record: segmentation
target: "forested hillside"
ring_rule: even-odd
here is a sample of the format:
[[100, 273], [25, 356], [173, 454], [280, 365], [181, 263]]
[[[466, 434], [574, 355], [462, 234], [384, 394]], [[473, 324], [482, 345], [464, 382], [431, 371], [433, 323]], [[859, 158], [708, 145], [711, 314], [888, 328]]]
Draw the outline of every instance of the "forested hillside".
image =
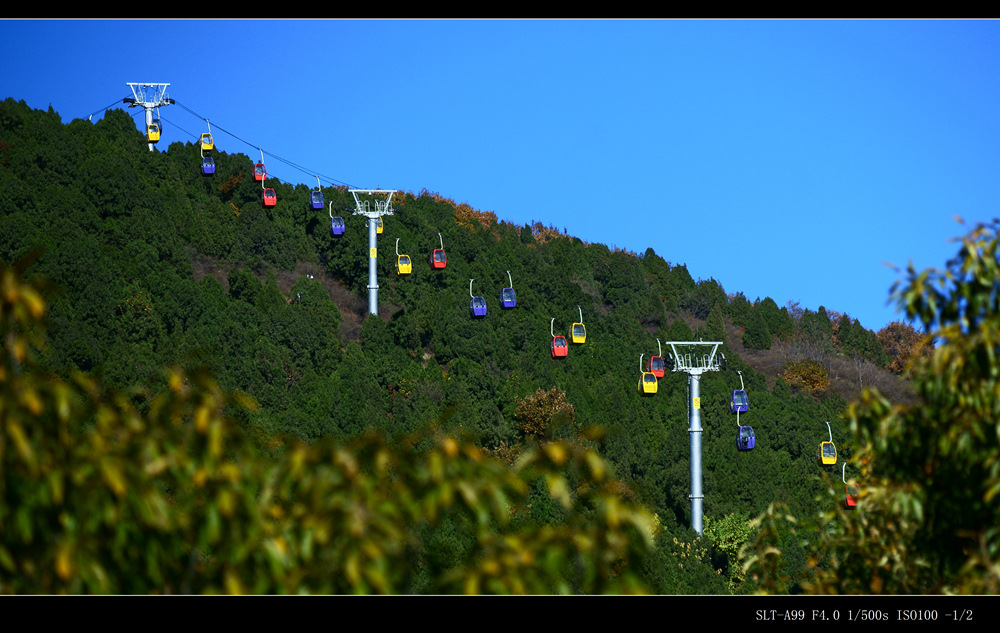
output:
[[[752, 300], [671, 260], [668, 249], [632, 253], [582, 241], [539, 222], [520, 227], [432, 192], [399, 192], [379, 240], [379, 317], [367, 316], [367, 228], [346, 188], [323, 187], [324, 200], [348, 223], [345, 235], [331, 236], [328, 211], [309, 208], [309, 187], [270, 180], [278, 205], [264, 209], [250, 157], [217, 149], [213, 176], [202, 175], [199, 145], [178, 142], [151, 152], [128, 114], [114, 109], [95, 124], [35, 110], [10, 99], [0, 103], [0, 261], [11, 263], [38, 252], [25, 274], [51, 280], [46, 347], [38, 362], [42, 370], [66, 377], [78, 371], [126, 394], [140, 414], [154, 407], [153, 393], [170, 387], [164, 367], [205, 368], [224, 391], [247, 394], [258, 406], [227, 408], [256, 447], [277, 459], [297, 440], [351, 442], [373, 428], [395, 442], [432, 429], [461, 434], [485, 454], [511, 466], [542, 439], [561, 438], [595, 448], [610, 466], [621, 499], [645, 508], [660, 523], [653, 547], [640, 566], [645, 590], [666, 593], [743, 593], [758, 588], [734, 560], [740, 547], [755, 538], [750, 521], [779, 500], [800, 517], [842, 505], [842, 463], [858, 449], [847, 430], [844, 412], [864, 387], [878, 386], [891, 402], [908, 403], [915, 397], [900, 376], [920, 340], [911, 327], [896, 322], [876, 334], [844, 313], [779, 305], [767, 297]], [[728, 370], [706, 373], [701, 381], [706, 539], [690, 530], [687, 376], [668, 372], [651, 398], [637, 392], [640, 358], [658, 353], [657, 341], [723, 341]], [[456, 522], [425, 536], [428, 559], [461, 558], [470, 546], [470, 529]], [[757, 434], [754, 451], [738, 451], [730, 395], [742, 384], [751, 404], [739, 419]], [[563, 521], [565, 509], [537, 490], [520, 520], [541, 526]], [[785, 567], [795, 583], [812, 575], [807, 540], [782, 542]], [[550, 354], [550, 321], [563, 336], [582, 315], [588, 338], [557, 360]], [[836, 467], [817, 464], [817, 447], [830, 434], [840, 454]], [[469, 316], [469, 280], [489, 304], [484, 319]], [[398, 238], [399, 251], [414, 258], [413, 273], [397, 276], [393, 251]], [[517, 308], [501, 310], [498, 295], [509, 279], [517, 293]], [[448, 267], [433, 271], [427, 257], [443, 241]], [[409, 591], [427, 590], [426, 578], [410, 581]]]

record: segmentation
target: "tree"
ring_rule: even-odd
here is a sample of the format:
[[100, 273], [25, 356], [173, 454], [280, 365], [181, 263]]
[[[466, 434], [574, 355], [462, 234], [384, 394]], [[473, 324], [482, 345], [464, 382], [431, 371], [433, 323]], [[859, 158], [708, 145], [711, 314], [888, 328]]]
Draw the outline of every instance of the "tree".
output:
[[574, 421], [574, 407], [566, 398], [566, 393], [557, 387], [553, 387], [549, 390], [539, 389], [524, 398], [516, 398], [515, 418], [522, 433], [528, 438], [543, 438], [551, 435], [553, 423], [571, 426]]
[[[828, 499], [834, 507], [819, 517], [828, 527], [817, 531], [814, 577], [801, 586], [813, 593], [1000, 593], [1000, 426], [1000, 356], [1000, 219], [978, 226], [962, 239], [961, 251], [942, 269], [915, 271], [911, 263], [904, 278], [893, 286], [893, 296], [908, 318], [922, 322], [928, 336], [940, 342], [930, 355], [914, 358], [910, 372], [918, 401], [913, 404], [893, 404], [876, 389], [864, 390], [860, 400], [850, 405], [846, 419], [859, 447], [846, 468], [862, 485], [856, 510], [844, 508], [843, 485], [835, 481]], [[744, 551], [759, 553], [749, 558], [747, 568], [763, 577], [762, 587], [778, 587], [781, 572], [761, 539]], [[785, 516], [772, 508], [769, 517]]]
[[769, 297], [765, 297], [765, 299], [755, 302], [754, 309], [760, 311], [769, 332], [775, 337], [783, 337], [791, 335], [794, 330], [795, 322], [789, 313], [788, 308], [779, 308], [773, 299]]
[[750, 349], [756, 349], [763, 350], [770, 349], [772, 342], [772, 336], [760, 311], [756, 307], [749, 310], [745, 326], [746, 328], [743, 337], [743, 345]]
[[901, 321], [893, 321], [880, 330], [876, 335], [890, 361], [886, 367], [890, 371], [899, 374], [903, 373], [911, 359], [918, 354], [929, 355], [933, 348], [927, 344], [925, 338], [910, 325]]

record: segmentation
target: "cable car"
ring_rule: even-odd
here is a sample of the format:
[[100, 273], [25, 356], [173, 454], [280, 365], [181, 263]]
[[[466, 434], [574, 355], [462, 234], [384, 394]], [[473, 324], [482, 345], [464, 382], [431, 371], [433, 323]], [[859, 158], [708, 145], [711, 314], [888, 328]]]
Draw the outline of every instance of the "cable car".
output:
[[332, 212], [333, 200], [329, 204], [329, 215], [331, 219], [330, 227], [332, 236], [337, 236], [345, 234], [346, 227], [344, 219], [338, 216], [333, 216]]
[[409, 256], [404, 254], [402, 256], [398, 251], [398, 244], [399, 238], [397, 238], [396, 243], [397, 267], [397, 275], [407, 275], [412, 273], [412, 263]]
[[554, 334], [554, 317], [550, 322], [550, 334], [552, 335], [551, 348], [552, 357], [557, 358], [566, 357], [568, 354], [568, 344], [566, 338], [563, 336]]
[[732, 391], [731, 404], [731, 413], [743, 412], [747, 412], [749, 407], [747, 394], [743, 389]]
[[210, 124], [206, 118], [206, 123], [208, 127], [208, 132], [201, 134], [200, 143], [202, 152], [214, 150], [214, 141], [211, 132]]
[[310, 196], [311, 207], [314, 209], [321, 209], [324, 205], [324, 198], [321, 190], [312, 190]]
[[[737, 447], [739, 451], [747, 451], [752, 450], [755, 446], [755, 435], [751, 426], [745, 425], [741, 425], [739, 421], [739, 413], [748, 411], [749, 405], [741, 371], [737, 371], [741, 382], [741, 389], [733, 391], [731, 401], [731, 412], [736, 414], [737, 418], [738, 433], [737, 438]], [[720, 357], [720, 364], [724, 362]]]
[[317, 176], [317, 189], [310, 192], [310, 201], [312, 209], [316, 210], [321, 209], [324, 205], [324, 197], [321, 188], [321, 184]]
[[831, 465], [836, 463], [837, 459], [836, 447], [833, 442], [823, 441], [819, 446], [817, 456], [821, 465]]
[[262, 199], [262, 207], [272, 207], [276, 206], [276, 194], [273, 188], [267, 188], [263, 190]]
[[643, 372], [642, 376], [639, 383], [639, 390], [645, 395], [649, 395], [656, 394], [658, 390], [658, 382], [655, 376], [650, 372]]
[[860, 486], [857, 484], [847, 484], [845, 490], [845, 507], [852, 508], [856, 507], [858, 498], [860, 494]]
[[552, 338], [551, 345], [552, 358], [557, 358], [566, 357], [568, 354], [568, 344], [564, 336], [559, 335]]
[[433, 249], [430, 258], [430, 264], [433, 269], [444, 269], [447, 263], [446, 254], [443, 245], [443, 239], [440, 233], [438, 233], [441, 245], [441, 249]]
[[510, 272], [506, 270], [511, 286], [503, 288], [500, 293], [500, 297], [501, 307], [505, 309], [513, 308], [517, 306], [516, 294], [512, 286], [512, 280], [510, 276]]
[[860, 495], [860, 487], [858, 483], [851, 484], [846, 481], [846, 461], [842, 468], [842, 479], [845, 484], [845, 506], [848, 508], [855, 508], [857, 505], [857, 501]]
[[584, 325], [582, 322], [582, 310], [578, 304], [578, 308], [580, 315], [580, 322], [574, 323], [572, 326], [570, 333], [572, 342], [576, 344], [582, 344], [586, 342], [586, 330]]
[[731, 412], [734, 413], [748, 412], [749, 406], [748, 397], [746, 393], [741, 371], [737, 371], [741, 382], [741, 389], [732, 391], [731, 402]]
[[264, 151], [260, 150], [261, 156], [261, 161], [254, 164], [254, 180], [263, 183], [267, 177], [266, 173], [266, 169], [263, 160], [263, 152]]
[[665, 364], [662, 355], [662, 351], [659, 340], [657, 338], [658, 348], [658, 355], [654, 356], [651, 356], [647, 364], [647, 371], [654, 374], [657, 379], [665, 377]]
[[832, 431], [830, 428], [829, 422], [826, 423], [828, 427], [829, 441], [822, 441], [818, 447], [817, 458], [819, 465], [834, 465], [837, 461], [837, 454], [835, 445], [832, 439]]
[[331, 217], [331, 234], [334, 236], [344, 235], [346, 229], [344, 219], [338, 216], [339, 217]]
[[205, 151], [210, 151], [215, 147], [210, 133], [204, 133], [201, 137], [202, 175], [213, 175], [215, 172], [215, 166], [214, 159], [210, 156], [205, 155]]
[[640, 369], [641, 375], [638, 384], [638, 391], [644, 395], [652, 395], [657, 393], [658, 389], [658, 382], [656, 377], [652, 372], [644, 371], [642, 369], [642, 355], [640, 355]]
[[665, 375], [665, 365], [662, 357], [658, 356], [652, 356], [648, 362], [647, 370], [659, 379]]
[[470, 278], [470, 313], [472, 317], [484, 317], [487, 313], [487, 305], [484, 297], [480, 296], [472, 296], [472, 284], [474, 280]]
[[155, 143], [159, 141], [160, 137], [160, 129], [159, 124], [154, 122], [147, 125], [147, 138], [149, 143]]
[[381, 216], [380, 216], [375, 219], [376, 227], [376, 233], [378, 234], [382, 234], [384, 225]]
[[397, 256], [397, 271], [398, 275], [406, 275], [411, 274], [412, 270], [412, 263], [408, 255], [403, 254]]
[[446, 267], [447, 262], [444, 250], [440, 249], [434, 249], [429, 260], [433, 269], [442, 269]]

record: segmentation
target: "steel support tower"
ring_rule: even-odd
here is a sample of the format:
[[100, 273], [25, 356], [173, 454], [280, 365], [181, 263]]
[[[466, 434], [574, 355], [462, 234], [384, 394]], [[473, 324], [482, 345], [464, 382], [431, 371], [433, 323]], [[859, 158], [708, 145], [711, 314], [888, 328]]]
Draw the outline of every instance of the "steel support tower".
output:
[[[396, 190], [362, 189], [351, 189], [356, 205], [353, 215], [360, 215], [368, 218], [369, 240], [369, 279], [368, 283], [369, 313], [378, 316], [377, 250], [377, 220], [385, 215], [394, 215], [391, 199]], [[385, 200], [361, 198], [358, 195], [373, 196], [387, 194]]]
[[[699, 535], [703, 535], [702, 446], [702, 431], [700, 409], [700, 375], [708, 371], [718, 371], [720, 367], [720, 359], [725, 357], [715, 355], [721, 342], [688, 341], [684, 342], [675, 342], [667, 341], [673, 352], [673, 364], [672, 371], [688, 373], [689, 385], [689, 400], [688, 404], [689, 418], [690, 474], [691, 526]], [[693, 347], [711, 348], [701, 355], [696, 351], [683, 354], [678, 353], [678, 348], [689, 350]]]

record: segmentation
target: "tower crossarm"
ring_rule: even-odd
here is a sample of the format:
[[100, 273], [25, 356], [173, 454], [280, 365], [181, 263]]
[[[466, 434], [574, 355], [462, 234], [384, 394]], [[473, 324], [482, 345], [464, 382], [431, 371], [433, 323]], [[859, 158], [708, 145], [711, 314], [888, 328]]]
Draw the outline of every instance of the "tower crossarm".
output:
[[[364, 189], [350, 189], [355, 201], [355, 206], [354, 215], [362, 215], [369, 218], [373, 218], [385, 215], [394, 215], [391, 199], [396, 190]], [[385, 194], [385, 200], [373, 199], [373, 205], [369, 206], [369, 200], [360, 198], [359, 194], [370, 196], [375, 196]], [[370, 207], [374, 205], [374, 210]]]
[[[664, 342], [672, 349], [674, 362], [673, 371], [679, 371], [691, 374], [695, 373], [699, 374], [706, 371], [719, 371], [720, 367], [717, 351], [722, 342], [716, 341], [700, 341], [668, 341]], [[684, 353], [678, 352], [679, 347]]]

